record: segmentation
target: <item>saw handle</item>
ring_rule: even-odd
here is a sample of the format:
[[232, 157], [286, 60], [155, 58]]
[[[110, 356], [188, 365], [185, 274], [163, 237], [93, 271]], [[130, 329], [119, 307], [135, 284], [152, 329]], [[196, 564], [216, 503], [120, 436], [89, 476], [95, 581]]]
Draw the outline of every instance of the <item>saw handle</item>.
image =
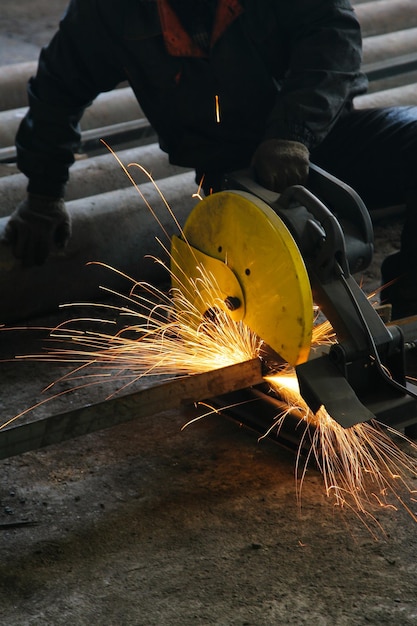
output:
[[330, 210], [310, 191], [302, 186], [293, 186], [286, 189], [279, 197], [273, 208], [284, 221], [297, 241], [303, 258], [308, 258], [314, 265], [315, 272], [321, 282], [326, 283], [335, 278], [335, 271], [339, 274], [340, 268], [349, 275], [349, 265], [347, 259], [345, 241], [343, 231], [338, 221]]

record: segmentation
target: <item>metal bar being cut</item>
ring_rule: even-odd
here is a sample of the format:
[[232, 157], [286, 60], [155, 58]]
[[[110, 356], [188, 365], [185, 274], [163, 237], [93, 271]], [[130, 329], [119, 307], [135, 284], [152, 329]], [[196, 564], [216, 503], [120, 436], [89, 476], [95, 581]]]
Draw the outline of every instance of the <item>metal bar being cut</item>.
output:
[[132, 394], [112, 399], [59, 414], [50, 416], [25, 424], [0, 429], [0, 460], [64, 441], [117, 425], [134, 419], [156, 414], [168, 410], [176, 409], [231, 392], [263, 383], [262, 366], [260, 359], [256, 358], [241, 363], [203, 373], [176, 378], [165, 383], [138, 391]]

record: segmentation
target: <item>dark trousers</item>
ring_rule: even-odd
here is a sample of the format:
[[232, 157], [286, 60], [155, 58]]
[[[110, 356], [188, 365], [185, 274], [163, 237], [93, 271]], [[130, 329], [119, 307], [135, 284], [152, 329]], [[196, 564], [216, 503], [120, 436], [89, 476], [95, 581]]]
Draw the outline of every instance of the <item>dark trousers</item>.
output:
[[407, 266], [417, 268], [417, 106], [356, 110], [342, 117], [320, 147], [311, 152], [311, 161], [351, 186], [360, 196], [369, 210], [391, 206], [405, 204], [407, 209], [401, 244], [402, 256]]

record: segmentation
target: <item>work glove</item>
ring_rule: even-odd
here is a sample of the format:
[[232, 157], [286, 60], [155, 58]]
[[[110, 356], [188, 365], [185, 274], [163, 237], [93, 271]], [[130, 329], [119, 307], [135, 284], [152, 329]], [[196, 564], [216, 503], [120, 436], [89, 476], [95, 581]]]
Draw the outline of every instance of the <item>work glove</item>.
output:
[[260, 144], [253, 155], [252, 166], [257, 181], [266, 188], [276, 192], [282, 192], [288, 187], [294, 185], [304, 185], [307, 180], [309, 169], [309, 151], [305, 145], [296, 141], [269, 139]]
[[52, 249], [63, 249], [67, 244], [71, 235], [71, 222], [63, 198], [54, 198], [28, 193], [26, 199], [21, 202], [11, 216], [5, 228], [3, 239], [5, 243], [12, 246], [14, 256], [22, 261], [25, 267], [43, 264]]

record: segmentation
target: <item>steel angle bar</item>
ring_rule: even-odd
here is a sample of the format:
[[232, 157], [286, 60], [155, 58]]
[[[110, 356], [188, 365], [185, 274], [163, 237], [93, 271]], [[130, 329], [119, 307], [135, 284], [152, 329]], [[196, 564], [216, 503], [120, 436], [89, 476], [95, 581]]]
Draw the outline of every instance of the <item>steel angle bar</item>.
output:
[[132, 394], [119, 397], [59, 414], [50, 416], [24, 424], [0, 429], [0, 460], [49, 445], [58, 443], [139, 418], [182, 407], [223, 394], [263, 383], [262, 366], [260, 359], [256, 358], [244, 362], [207, 372], [176, 378], [162, 384], [140, 390]]

